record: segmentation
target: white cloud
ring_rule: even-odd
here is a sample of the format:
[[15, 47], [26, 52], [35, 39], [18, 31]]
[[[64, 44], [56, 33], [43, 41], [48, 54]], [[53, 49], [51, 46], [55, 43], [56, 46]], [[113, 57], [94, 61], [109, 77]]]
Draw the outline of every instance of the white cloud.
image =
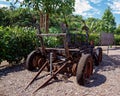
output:
[[88, 0], [91, 2], [95, 4], [99, 3], [103, 0]]
[[4, 4], [0, 4], [0, 8], [4, 7], [8, 7], [8, 6]]
[[[9, 7], [11, 2], [12, 3], [14, 4], [16, 1], [16, 0], [10, 0], [8, 1], [4, 0], [0, 0], [0, 8], [5, 7]], [[20, 2], [16, 3], [15, 7], [16, 6], [20, 6], [20, 3], [18, 3], [24, 1], [22, 0], [18, 0]]]
[[[16, 0], [8, 0], [11, 2], [16, 2]], [[21, 2], [24, 0], [17, 0]], [[2, 0], [5, 1], [7, 0]]]
[[0, 0], [1, 1], [7, 1], [5, 0]]
[[86, 14], [84, 12], [88, 11], [92, 9], [92, 6], [90, 6], [89, 2], [85, 0], [75, 0], [75, 14]]
[[[97, 9], [91, 6], [90, 4], [90, 0], [75, 0], [75, 10], [74, 14], [76, 14], [81, 15], [87, 17], [91, 17], [96, 14], [100, 14], [100, 11]], [[95, 1], [96, 0], [91, 0], [91, 1]], [[102, 0], [98, 0], [100, 1]]]
[[120, 0], [114, 0], [110, 2], [109, 1], [108, 6], [110, 6], [111, 9], [112, 7], [113, 13], [118, 14], [120, 14]]
[[24, 0], [17, 0], [21, 2]]

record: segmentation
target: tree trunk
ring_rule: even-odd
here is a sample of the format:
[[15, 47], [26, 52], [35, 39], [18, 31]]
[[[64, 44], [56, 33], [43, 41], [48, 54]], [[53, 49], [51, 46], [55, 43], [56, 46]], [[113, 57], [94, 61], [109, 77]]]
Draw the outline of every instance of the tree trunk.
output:
[[45, 32], [48, 33], [49, 31], [49, 14], [46, 14], [45, 17]]
[[49, 30], [49, 14], [44, 14], [40, 13], [40, 27], [42, 31], [43, 32], [48, 33], [49, 32], [48, 28]]
[[44, 16], [41, 12], [40, 15], [40, 28], [42, 32], [44, 29]]

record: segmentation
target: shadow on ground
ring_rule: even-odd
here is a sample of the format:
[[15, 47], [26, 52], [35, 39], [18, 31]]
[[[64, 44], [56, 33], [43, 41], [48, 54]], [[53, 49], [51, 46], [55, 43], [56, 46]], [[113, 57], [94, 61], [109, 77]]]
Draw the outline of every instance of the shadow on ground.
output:
[[120, 68], [120, 55], [109, 55], [103, 54], [103, 59], [99, 66], [95, 66], [93, 75], [92, 76], [89, 81], [85, 86], [88, 87], [93, 87], [98, 86], [104, 83], [105, 83], [105, 82], [107, 79], [108, 78], [98, 72], [99, 71], [111, 71], [117, 69], [115, 68]]
[[104, 83], [105, 83], [106, 79], [107, 79], [104, 75], [96, 73], [94, 73], [92, 77], [91, 76], [89, 82], [84, 85], [87, 87], [95, 87], [100, 85]]
[[115, 68], [120, 68], [120, 55], [108, 55], [104, 54], [103, 57], [103, 59], [101, 63], [98, 67], [98, 72], [100, 70], [104, 71], [108, 71], [115, 70]]
[[18, 64], [20, 65], [9, 66], [3, 67], [5, 68], [0, 68], [0, 77], [5, 76], [9, 73], [21, 71], [25, 69], [24, 65], [22, 64]]

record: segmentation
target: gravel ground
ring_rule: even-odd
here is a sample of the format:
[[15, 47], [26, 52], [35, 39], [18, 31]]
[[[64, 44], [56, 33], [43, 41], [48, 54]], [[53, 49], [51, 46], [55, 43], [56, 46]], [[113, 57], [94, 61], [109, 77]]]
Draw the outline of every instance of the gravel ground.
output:
[[104, 51], [103, 60], [99, 66], [94, 68], [94, 72], [90, 79], [89, 83], [88, 83], [84, 86], [79, 86], [76, 82], [76, 77], [74, 76], [70, 77], [67, 81], [62, 80], [62, 78], [61, 78], [58, 80], [57, 81], [53, 80], [45, 87], [39, 90], [35, 93], [33, 95], [33, 93], [48, 77], [49, 76], [48, 73], [44, 72], [42, 72], [42, 73], [33, 84], [28, 87], [28, 89], [24, 90], [27, 85], [36, 73], [37, 72], [30, 72], [25, 69], [24, 68], [22, 65], [20, 65], [12, 67], [5, 67], [1, 68], [0, 66], [0, 96], [120, 96], [120, 49], [112, 50], [111, 49], [108, 55], [106, 55], [106, 51]]

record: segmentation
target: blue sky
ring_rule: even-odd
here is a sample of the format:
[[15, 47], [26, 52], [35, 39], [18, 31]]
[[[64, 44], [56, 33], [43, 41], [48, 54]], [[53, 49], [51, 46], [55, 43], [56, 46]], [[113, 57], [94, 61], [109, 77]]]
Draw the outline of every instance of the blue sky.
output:
[[[92, 17], [101, 19], [103, 14], [105, 10], [108, 6], [112, 9], [112, 12], [115, 18], [117, 25], [120, 24], [120, 0], [75, 0], [75, 10], [74, 14], [81, 15], [85, 18]], [[5, 0], [0, 0], [0, 7], [6, 6], [5, 7], [9, 6], [9, 2], [8, 2]], [[9, 1], [13, 2], [16, 0], [10, 0]], [[24, 0], [19, 0], [20, 2]]]
[[76, 0], [75, 5], [75, 10], [74, 14], [79, 14], [86, 18], [91, 17], [100, 18], [101, 19], [105, 10], [108, 6], [112, 9], [112, 12], [115, 18], [115, 20], [118, 26], [119, 23], [120, 25], [120, 0]]

